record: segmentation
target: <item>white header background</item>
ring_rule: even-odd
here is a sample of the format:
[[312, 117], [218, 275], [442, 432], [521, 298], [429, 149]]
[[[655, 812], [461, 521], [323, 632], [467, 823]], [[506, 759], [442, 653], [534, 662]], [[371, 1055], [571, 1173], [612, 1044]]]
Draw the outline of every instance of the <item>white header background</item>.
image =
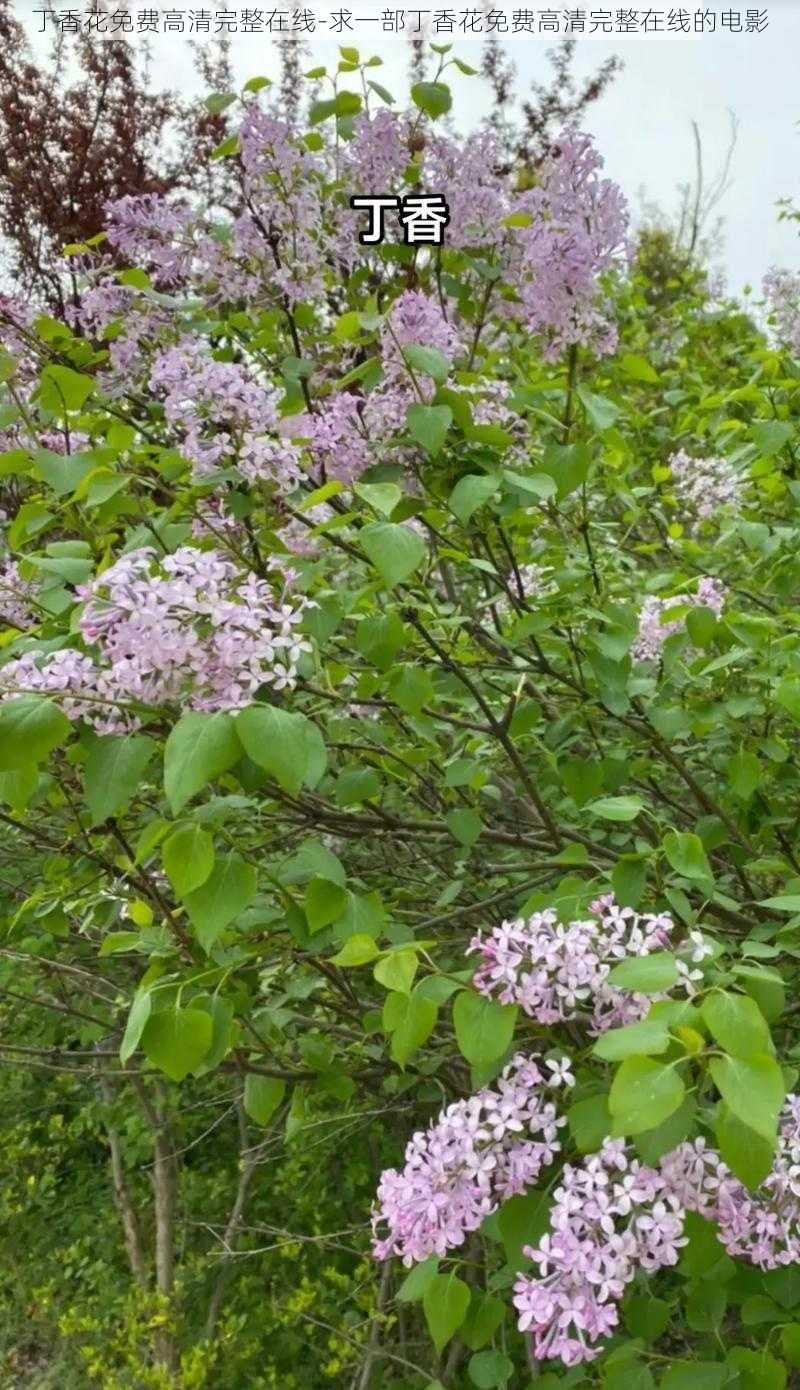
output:
[[[739, 119], [739, 136], [732, 169], [732, 186], [718, 209], [725, 222], [716, 257], [731, 290], [739, 293], [748, 282], [759, 294], [762, 275], [771, 264], [800, 268], [800, 240], [797, 225], [777, 223], [776, 201], [800, 194], [800, 98], [797, 81], [800, 50], [800, 0], [759, 0], [769, 11], [769, 28], [762, 34], [734, 34], [719, 29], [722, 9], [747, 9], [747, 4], [732, 0], [708, 7], [718, 9], [717, 32], [694, 42], [578, 40], [575, 69], [579, 79], [592, 73], [607, 56], [618, 52], [626, 66], [601, 99], [590, 108], [584, 123], [596, 135], [609, 175], [623, 186], [636, 219], [641, 215], [642, 193], [670, 214], [677, 207], [677, 185], [694, 175], [694, 151], [691, 123], [695, 119], [701, 129], [705, 169], [712, 180], [724, 159], [730, 132], [729, 110]], [[153, 83], [188, 93], [202, 92], [187, 37], [160, 35], [150, 40]], [[373, 75], [398, 98], [407, 88], [408, 56], [405, 44], [360, 34], [342, 40], [359, 46], [363, 57], [377, 53], [385, 62]], [[231, 38], [233, 64], [240, 83], [255, 75], [277, 76], [278, 60], [271, 38], [251, 35]], [[448, 74], [454, 93], [453, 119], [458, 128], [467, 132], [490, 107], [490, 93], [483, 79], [462, 77], [452, 69]], [[548, 79], [547, 39], [533, 41], [511, 40], [503, 44], [518, 71], [517, 91], [524, 93], [532, 79]], [[44, 0], [17, 0], [14, 11], [26, 24], [35, 53], [45, 56], [50, 41], [37, 32], [42, 18], [33, 12]], [[311, 38], [303, 68], [336, 63], [339, 49], [335, 40]], [[476, 42], [454, 42], [453, 52], [475, 67], [479, 53]], [[119, 0], [120, 8], [138, 9], [140, 0]], [[391, 0], [376, 0], [375, 11], [392, 6]], [[698, 0], [682, 0], [683, 7], [693, 13]], [[175, 0], [175, 8], [190, 8], [189, 0]], [[91, 8], [87, 0], [76, 0], [75, 9]], [[574, 8], [578, 0], [566, 2], [553, 8]], [[591, 11], [595, 0], [586, 0], [581, 7]], [[223, 8], [206, 0], [203, 9]]]

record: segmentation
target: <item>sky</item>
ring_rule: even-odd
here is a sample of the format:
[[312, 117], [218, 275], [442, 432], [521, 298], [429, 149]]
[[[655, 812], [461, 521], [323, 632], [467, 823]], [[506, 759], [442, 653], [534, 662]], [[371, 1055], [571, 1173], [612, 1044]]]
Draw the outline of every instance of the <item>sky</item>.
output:
[[[770, 25], [761, 35], [720, 32], [690, 42], [578, 40], [575, 73], [589, 75], [606, 57], [618, 52], [626, 66], [602, 99], [590, 108], [585, 124], [595, 135], [609, 175], [622, 185], [637, 218], [646, 199], [670, 213], [678, 206], [677, 186], [691, 176], [694, 164], [693, 120], [701, 131], [704, 163], [712, 177], [720, 169], [729, 143], [732, 112], [739, 124], [729, 189], [718, 209], [725, 222], [714, 252], [731, 291], [738, 293], [749, 283], [758, 291], [764, 273], [772, 264], [800, 269], [798, 224], [777, 222], [777, 202], [797, 195], [800, 160], [800, 98], [797, 94], [797, 55], [800, 50], [800, 0], [774, 0], [767, 4]], [[189, 92], [201, 91], [187, 40], [174, 35], [153, 42], [152, 66], [155, 83]], [[238, 80], [277, 73], [276, 53], [268, 36], [233, 39], [233, 61]], [[454, 124], [467, 132], [489, 108], [489, 91], [481, 79], [454, 76]], [[381, 56], [386, 66], [373, 75], [397, 96], [403, 92], [407, 69], [407, 47], [400, 41], [365, 42], [361, 41], [362, 52]], [[547, 73], [546, 42], [517, 40], [505, 45], [517, 67], [519, 90]], [[45, 52], [44, 40], [36, 33], [40, 20], [32, 13], [44, 0], [16, 0], [15, 11], [28, 24], [36, 51]], [[331, 40], [312, 39], [309, 66], [336, 62], [337, 46]], [[475, 66], [479, 45], [465, 40], [454, 44], [453, 53]], [[734, 0], [716, 9], [738, 8]], [[88, 0], [78, 0], [77, 8], [89, 8]], [[697, 0], [683, 0], [691, 11]]]

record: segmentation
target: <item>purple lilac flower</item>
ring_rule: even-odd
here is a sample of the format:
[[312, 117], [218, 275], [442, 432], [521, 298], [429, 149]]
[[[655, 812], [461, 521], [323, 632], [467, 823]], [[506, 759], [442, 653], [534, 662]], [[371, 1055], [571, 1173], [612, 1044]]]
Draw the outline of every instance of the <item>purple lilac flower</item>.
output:
[[763, 287], [769, 313], [774, 322], [777, 335], [789, 348], [793, 355], [800, 356], [800, 274], [782, 269], [772, 268], [764, 278]]
[[222, 552], [186, 546], [158, 562], [152, 549], [142, 549], [127, 554], [78, 592], [86, 602], [79, 624], [83, 640], [97, 651], [97, 659], [70, 649], [41, 660], [30, 652], [0, 669], [0, 686], [10, 693], [25, 690], [67, 692], [75, 696], [62, 706], [71, 718], [85, 718], [104, 731], [124, 717], [130, 727], [135, 716], [114, 713], [115, 702], [123, 710], [136, 705], [162, 705], [185, 700], [189, 708], [207, 711], [242, 708], [251, 702], [260, 686], [268, 684], [277, 690], [293, 686], [302, 654], [311, 648], [296, 629], [311, 601], [297, 597], [290, 603], [275, 594], [269, 582], [242, 572]]
[[[480, 931], [472, 940], [467, 954], [478, 953], [482, 960], [472, 982], [481, 993], [502, 1003], [516, 1003], [539, 1023], [548, 1025], [587, 1015], [594, 1035], [640, 1018], [646, 1013], [652, 998], [616, 988], [607, 981], [612, 967], [626, 957], [642, 956], [668, 948], [675, 924], [668, 914], [639, 914], [631, 908], [620, 908], [610, 894], [591, 903], [589, 918], [562, 924], [554, 908], [535, 913], [530, 918], [505, 921], [484, 937]], [[693, 992], [693, 981], [687, 978], [682, 982], [688, 993]]]
[[686, 605], [709, 608], [719, 618], [728, 593], [720, 581], [711, 577], [704, 577], [699, 581], [696, 593], [668, 598], [647, 596], [640, 611], [638, 632], [631, 649], [631, 657], [637, 661], [659, 660], [666, 638], [684, 630], [685, 619], [681, 616], [663, 622], [663, 616], [670, 611]]
[[533, 1185], [543, 1167], [552, 1163], [560, 1148], [557, 1131], [565, 1122], [551, 1101], [542, 1098], [541, 1088], [561, 1084], [563, 1073], [543, 1075], [536, 1058], [518, 1055], [504, 1070], [493, 1088], [449, 1105], [428, 1130], [416, 1132], [406, 1148], [404, 1169], [386, 1169], [379, 1182], [377, 1206], [373, 1215], [374, 1253], [379, 1260], [398, 1254], [407, 1265], [458, 1247], [503, 1200]]
[[628, 209], [620, 188], [610, 180], [598, 177], [604, 163], [596, 150], [592, 137], [569, 128], [557, 139], [543, 168], [541, 185], [520, 195], [515, 210], [529, 214], [530, 225], [515, 229], [516, 252], [515, 281], [527, 329], [543, 336], [546, 356], [553, 360], [574, 344], [586, 346], [600, 356], [615, 350], [617, 331], [600, 284], [600, 276], [627, 256]]
[[728, 459], [721, 457], [692, 458], [683, 449], [670, 456], [668, 463], [673, 477], [675, 493], [679, 499], [700, 522], [715, 517], [720, 508], [734, 508], [740, 505], [742, 494], [742, 479]]
[[551, 1213], [551, 1231], [534, 1247], [524, 1247], [524, 1252], [539, 1266], [538, 1276], [521, 1274], [513, 1289], [520, 1330], [531, 1337], [533, 1356], [538, 1360], [554, 1359], [570, 1366], [594, 1359], [602, 1349], [597, 1343], [618, 1325], [617, 1303], [639, 1268], [651, 1271], [676, 1264], [681, 1247], [687, 1243], [683, 1233], [684, 1210], [662, 1173], [627, 1155], [624, 1140], [605, 1139], [600, 1151], [578, 1166], [565, 1164]]

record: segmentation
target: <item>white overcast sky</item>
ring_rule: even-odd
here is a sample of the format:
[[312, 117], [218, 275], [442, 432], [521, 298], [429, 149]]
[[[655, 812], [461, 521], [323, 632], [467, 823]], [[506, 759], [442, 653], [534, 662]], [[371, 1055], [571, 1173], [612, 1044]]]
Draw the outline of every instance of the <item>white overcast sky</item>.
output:
[[[765, 33], [746, 35], [720, 31], [699, 41], [671, 42], [648, 39], [632, 42], [588, 40], [578, 41], [576, 72], [587, 75], [612, 52], [621, 54], [626, 67], [600, 102], [591, 108], [586, 124], [597, 138], [609, 174], [621, 184], [637, 214], [642, 195], [671, 211], [677, 203], [676, 187], [693, 171], [692, 120], [701, 128], [705, 163], [711, 174], [720, 166], [728, 143], [731, 110], [739, 121], [739, 134], [732, 172], [732, 185], [720, 208], [725, 223], [717, 256], [732, 291], [750, 283], [758, 290], [763, 273], [773, 263], [800, 269], [800, 241], [796, 224], [778, 224], [776, 202], [797, 195], [800, 152], [800, 97], [797, 80], [800, 51], [800, 0], [759, 0], [768, 9], [769, 27]], [[152, 71], [158, 84], [193, 92], [200, 90], [187, 39], [174, 35], [153, 40]], [[242, 81], [256, 74], [276, 75], [276, 54], [269, 37], [250, 36], [232, 41], [236, 76]], [[373, 74], [397, 96], [402, 93], [407, 67], [406, 45], [398, 41], [366, 42], [359, 36], [362, 54], [375, 53], [384, 58], [385, 67]], [[458, 127], [467, 131], [489, 107], [486, 87], [479, 78], [454, 78], [454, 116]], [[545, 42], [517, 40], [506, 45], [518, 70], [520, 89], [547, 72]], [[41, 20], [32, 13], [44, 0], [17, 0], [16, 11], [29, 27], [37, 50], [43, 52], [43, 39], [34, 36]], [[330, 40], [311, 40], [310, 65], [335, 62], [338, 47]], [[474, 65], [480, 48], [475, 42], [455, 43], [453, 52]], [[728, 0], [716, 9], [748, 9], [748, 4]], [[652, 8], [672, 9], [672, 0], [647, 0]], [[138, 0], [118, 0], [120, 8], [139, 9]], [[193, 0], [174, 0], [174, 8], [193, 9]], [[379, 13], [391, 0], [377, 0], [369, 8]], [[72, 0], [77, 9], [90, 9], [89, 0]], [[693, 12], [699, 0], [683, 0], [684, 7]], [[600, 0], [584, 0], [583, 9], [596, 8]], [[618, 5], [607, 0], [604, 7], [616, 11]], [[531, 8], [540, 8], [545, 0], [533, 0]]]

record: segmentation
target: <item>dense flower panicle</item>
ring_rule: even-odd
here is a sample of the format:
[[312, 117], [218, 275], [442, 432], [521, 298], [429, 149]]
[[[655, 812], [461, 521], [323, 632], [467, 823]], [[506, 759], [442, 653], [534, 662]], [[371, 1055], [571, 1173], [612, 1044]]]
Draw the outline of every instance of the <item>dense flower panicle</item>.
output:
[[663, 621], [663, 615], [687, 605], [708, 608], [719, 618], [726, 600], [727, 591], [719, 580], [705, 576], [699, 581], [696, 593], [666, 598], [647, 596], [640, 611], [638, 632], [631, 649], [632, 659], [639, 661], [654, 661], [660, 658], [663, 646], [668, 637], [684, 630], [685, 618], [680, 616]]
[[682, 449], [670, 456], [668, 462], [673, 478], [675, 492], [681, 502], [701, 521], [712, 519], [721, 508], [740, 506], [742, 495], [742, 480], [728, 459], [722, 457], [692, 458]]
[[9, 558], [0, 559], [0, 624], [24, 630], [36, 625], [37, 619], [35, 600], [37, 586], [30, 581], [22, 578], [17, 563]]
[[651, 1271], [677, 1264], [681, 1247], [687, 1243], [683, 1234], [684, 1210], [661, 1173], [627, 1155], [624, 1140], [606, 1139], [599, 1152], [579, 1166], [565, 1164], [551, 1213], [552, 1232], [524, 1251], [539, 1266], [538, 1276], [523, 1274], [516, 1280], [514, 1298], [520, 1330], [530, 1336], [536, 1360], [556, 1359], [569, 1366], [594, 1359], [602, 1349], [597, 1343], [618, 1325], [617, 1304], [639, 1268]]
[[109, 243], [133, 264], [147, 268], [161, 287], [171, 287], [183, 281], [190, 271], [195, 250], [193, 232], [194, 214], [188, 205], [175, 202], [157, 194], [127, 195], [105, 205], [105, 228]]
[[[75, 692], [64, 710], [73, 717], [84, 717], [104, 732], [122, 721], [130, 726], [136, 719], [132, 713], [120, 714], [112, 705], [162, 705], [184, 699], [191, 709], [207, 711], [241, 708], [250, 702], [263, 684], [278, 689], [294, 685], [298, 660], [311, 647], [296, 630], [310, 601], [299, 597], [290, 603], [276, 596], [269, 583], [239, 570], [221, 551], [184, 547], [160, 561], [149, 548], [130, 552], [79, 592], [86, 603], [78, 625], [84, 641], [99, 653], [96, 660], [70, 649], [41, 660], [30, 653], [0, 669], [0, 688]], [[93, 706], [83, 695], [109, 704]]]
[[717, 1224], [719, 1240], [728, 1254], [768, 1271], [800, 1262], [800, 1096], [789, 1095], [781, 1116], [777, 1152], [770, 1172], [756, 1192], [749, 1192], [731, 1173], [717, 1152], [701, 1138], [682, 1144], [661, 1159], [657, 1168], [645, 1167], [632, 1158], [623, 1141], [606, 1139], [600, 1150], [577, 1168], [566, 1164], [551, 1213], [552, 1233], [526, 1252], [539, 1265], [539, 1277], [524, 1274], [516, 1281], [514, 1302], [519, 1314], [519, 1329], [531, 1335], [536, 1359], [559, 1359], [567, 1366], [594, 1359], [603, 1349], [595, 1344], [618, 1324], [617, 1305], [637, 1270], [654, 1271], [674, 1264], [686, 1239], [682, 1232], [687, 1211], [696, 1212]]
[[336, 247], [327, 233], [322, 188], [323, 166], [287, 123], [268, 113], [253, 102], [239, 131], [248, 209], [235, 221], [234, 248], [240, 256], [252, 256], [269, 268], [269, 281], [290, 306], [325, 291], [322, 274], [326, 250], [335, 253]]
[[[639, 914], [631, 908], [620, 908], [609, 894], [591, 903], [591, 917], [562, 925], [554, 908], [535, 913], [529, 918], [502, 922], [485, 937], [479, 932], [472, 940], [467, 954], [478, 953], [482, 959], [472, 983], [481, 993], [502, 1003], [516, 1003], [539, 1023], [549, 1025], [588, 1014], [592, 1033], [598, 1033], [637, 1019], [646, 1013], [652, 998], [613, 987], [607, 980], [612, 967], [624, 958], [645, 955], [668, 948], [675, 924], [668, 914]], [[689, 970], [683, 976], [683, 986], [690, 994], [694, 984]]]
[[[460, 345], [459, 335], [445, 317], [441, 305], [433, 298], [419, 291], [409, 290], [403, 292], [394, 302], [381, 331], [382, 362], [385, 382], [392, 385], [401, 384], [407, 388], [411, 398], [412, 384], [409, 369], [402, 354], [402, 349], [411, 345], [418, 345], [438, 350], [451, 359], [458, 353]], [[417, 379], [422, 375], [419, 369], [413, 368]]]
[[537, 1059], [517, 1054], [492, 1087], [448, 1106], [428, 1130], [416, 1132], [406, 1148], [404, 1169], [387, 1169], [381, 1177], [373, 1220], [375, 1258], [382, 1259], [398, 1254], [407, 1265], [458, 1247], [504, 1199], [521, 1192], [534, 1183], [543, 1167], [551, 1163], [560, 1149], [556, 1134], [566, 1119], [558, 1116], [553, 1102], [542, 1097], [542, 1088], [572, 1082], [568, 1067], [542, 1070]]
[[444, 196], [448, 206], [450, 218], [447, 230], [447, 244], [457, 247], [499, 247], [508, 233], [502, 222], [510, 211], [508, 178], [498, 171], [503, 167], [503, 154], [494, 135], [490, 131], [475, 132], [464, 142], [438, 135], [431, 137], [425, 149], [423, 167], [425, 188]]
[[546, 356], [553, 359], [572, 346], [584, 345], [600, 356], [615, 350], [617, 330], [598, 278], [627, 256], [628, 209], [621, 191], [611, 180], [598, 177], [603, 164], [591, 136], [570, 128], [563, 132], [554, 145], [543, 169], [541, 185], [518, 196], [516, 211], [529, 214], [530, 225], [515, 229], [516, 253], [516, 277], [512, 276], [521, 302], [524, 320], [529, 330], [543, 336]]
[[408, 136], [403, 118], [384, 108], [373, 114], [361, 113], [353, 123], [354, 136], [346, 148], [343, 174], [347, 181], [349, 191], [356, 194], [390, 194], [409, 162]]
[[768, 313], [774, 321], [777, 335], [789, 348], [795, 356], [800, 356], [800, 274], [782, 269], [772, 268], [764, 278], [763, 288], [767, 303]]
[[182, 452], [194, 463], [195, 477], [202, 478], [215, 470], [226, 458], [237, 463], [247, 481], [273, 481], [285, 489], [295, 486], [302, 472], [300, 450], [278, 435], [280, 391], [276, 388], [262, 386], [241, 364], [217, 361], [198, 340], [187, 339], [157, 355], [150, 374], [149, 388], [163, 393], [166, 419], [183, 433]]
[[334, 479], [347, 483], [354, 481], [377, 460], [362, 423], [360, 398], [346, 391], [333, 393], [315, 412], [290, 417], [285, 427], [290, 428], [294, 437], [308, 440], [308, 445], [313, 465], [326, 479]]

